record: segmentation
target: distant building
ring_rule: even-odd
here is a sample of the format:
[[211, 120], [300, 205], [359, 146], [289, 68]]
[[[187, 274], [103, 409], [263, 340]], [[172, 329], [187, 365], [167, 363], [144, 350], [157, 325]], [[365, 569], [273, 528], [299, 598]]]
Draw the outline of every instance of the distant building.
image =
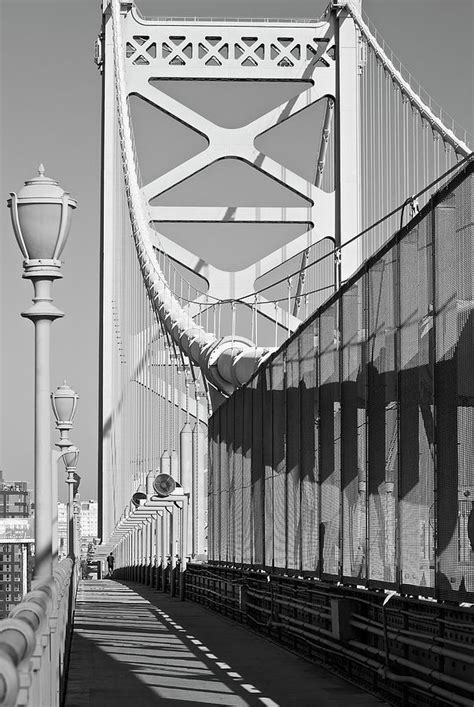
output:
[[[98, 533], [98, 503], [92, 499], [88, 501], [80, 503], [79, 522], [79, 527], [80, 545], [81, 549], [80, 554], [82, 558], [86, 558], [90, 544], [94, 544]], [[68, 517], [67, 504], [58, 501], [57, 507], [58, 509], [58, 561], [67, 556], [68, 552]]]
[[60, 561], [68, 555], [68, 521], [67, 504], [58, 501], [57, 506], [57, 515], [58, 555], [58, 561]]
[[0, 469], [0, 618], [6, 617], [11, 609], [20, 602], [22, 598], [30, 589], [33, 564], [34, 529], [31, 514], [31, 496], [25, 481], [4, 481], [3, 473]]
[[97, 537], [98, 531], [98, 501], [90, 500], [87, 502], [81, 502], [81, 536], [86, 537]]
[[30, 514], [30, 493], [27, 487], [27, 483], [22, 481], [17, 481], [7, 482], [3, 480], [3, 473], [0, 469], [0, 518], [19, 517], [28, 517]]
[[81, 529], [81, 558], [87, 559], [88, 554], [91, 555], [91, 545], [95, 547], [95, 541], [97, 540], [98, 532], [98, 502], [92, 500], [80, 503], [81, 509], [80, 517]]

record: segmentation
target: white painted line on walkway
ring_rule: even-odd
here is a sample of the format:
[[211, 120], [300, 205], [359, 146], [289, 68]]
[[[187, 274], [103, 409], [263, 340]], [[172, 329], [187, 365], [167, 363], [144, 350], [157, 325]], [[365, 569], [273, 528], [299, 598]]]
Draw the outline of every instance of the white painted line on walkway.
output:
[[243, 688], [249, 692], [249, 693], [256, 694], [261, 694], [261, 691], [259, 690], [254, 686], [250, 684], [243, 684], [242, 682], [241, 687]]

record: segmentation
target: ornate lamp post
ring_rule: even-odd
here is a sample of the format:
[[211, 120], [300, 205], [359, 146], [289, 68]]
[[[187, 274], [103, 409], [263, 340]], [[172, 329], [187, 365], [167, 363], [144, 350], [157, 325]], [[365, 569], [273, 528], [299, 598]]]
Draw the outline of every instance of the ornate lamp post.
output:
[[56, 445], [59, 449], [58, 453], [53, 451], [52, 473], [54, 477], [53, 484], [53, 500], [57, 500], [57, 463], [61, 457], [66, 467], [68, 490], [68, 554], [73, 558], [75, 554], [75, 538], [73, 517], [74, 501], [74, 496], [79, 485], [79, 477], [76, 472], [79, 455], [79, 449], [69, 440], [69, 434], [76, 413], [79, 396], [65, 381], [63, 385], [58, 387], [55, 392], [51, 394], [51, 403], [56, 423], [56, 427], [60, 433], [60, 438]]
[[35, 329], [35, 529], [36, 554], [34, 578], [43, 578], [52, 575], [52, 516], [51, 441], [49, 407], [50, 377], [50, 334], [51, 322], [64, 315], [52, 302], [51, 287], [54, 280], [62, 277], [60, 256], [66, 242], [70, 226], [72, 211], [78, 203], [59, 186], [58, 182], [44, 175], [44, 167], [40, 164], [38, 177], [27, 181], [18, 194], [12, 193], [8, 202], [15, 236], [24, 257], [24, 278], [32, 280], [34, 288], [33, 305], [21, 315], [33, 322]]
[[74, 527], [74, 503], [75, 489], [78, 488], [78, 476], [76, 472], [79, 455], [79, 449], [73, 445], [68, 451], [64, 453], [63, 458], [67, 474], [66, 482], [68, 485], [68, 553], [71, 557], [75, 557], [76, 545]]

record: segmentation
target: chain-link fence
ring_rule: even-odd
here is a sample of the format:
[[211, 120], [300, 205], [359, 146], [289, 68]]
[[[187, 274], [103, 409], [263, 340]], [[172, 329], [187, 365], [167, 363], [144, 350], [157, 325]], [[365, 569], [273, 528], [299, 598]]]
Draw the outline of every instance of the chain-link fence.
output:
[[473, 276], [474, 270], [472, 180], [472, 160], [443, 188], [408, 226], [400, 231], [284, 344], [246, 387], [239, 390], [216, 411], [210, 420], [209, 555], [211, 561], [264, 568], [353, 584], [396, 588], [404, 592], [460, 601], [474, 600], [474, 377]]

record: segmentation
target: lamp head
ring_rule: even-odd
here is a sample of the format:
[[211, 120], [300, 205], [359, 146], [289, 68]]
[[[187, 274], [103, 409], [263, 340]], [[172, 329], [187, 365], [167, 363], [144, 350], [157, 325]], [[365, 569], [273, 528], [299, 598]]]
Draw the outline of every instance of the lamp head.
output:
[[70, 197], [69, 193], [64, 191], [57, 181], [44, 175], [44, 165], [39, 165], [38, 176], [25, 182], [25, 186], [17, 193], [11, 193], [7, 203], [11, 211], [12, 224], [19, 247], [26, 261], [52, 261], [56, 265], [60, 265], [59, 258], [67, 240], [70, 227], [72, 210], [76, 208], [78, 202]]
[[79, 454], [79, 449], [73, 445], [63, 456], [62, 458], [67, 472], [72, 472], [76, 470], [78, 462]]
[[63, 385], [59, 386], [54, 393], [51, 394], [51, 401], [53, 412], [58, 429], [62, 426], [70, 427], [75, 417], [79, 395], [64, 381]]

